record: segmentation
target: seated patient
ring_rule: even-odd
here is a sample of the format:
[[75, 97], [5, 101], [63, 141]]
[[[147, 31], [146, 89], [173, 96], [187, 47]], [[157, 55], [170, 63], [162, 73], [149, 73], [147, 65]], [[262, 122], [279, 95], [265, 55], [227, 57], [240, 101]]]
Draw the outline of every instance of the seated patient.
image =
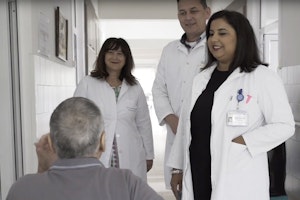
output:
[[150, 187], [143, 181], [129, 170], [113, 168], [104, 168], [99, 159], [104, 149], [104, 125], [101, 113], [98, 107], [90, 100], [80, 97], [72, 97], [62, 102], [53, 112], [50, 121], [50, 134], [42, 136], [40, 140], [36, 145], [39, 162], [39, 173], [26, 175], [13, 184], [7, 196], [7, 200], [14, 200], [25, 199], [36, 200], [40, 199], [47, 200], [65, 200], [69, 199], [76, 200], [97, 200], [162, 200], [162, 198]]

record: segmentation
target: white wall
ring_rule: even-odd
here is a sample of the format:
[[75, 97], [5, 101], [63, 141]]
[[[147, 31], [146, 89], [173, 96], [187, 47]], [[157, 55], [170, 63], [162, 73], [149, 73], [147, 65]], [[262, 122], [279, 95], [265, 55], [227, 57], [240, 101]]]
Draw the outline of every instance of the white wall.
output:
[[[21, 89], [21, 104], [23, 140], [24, 147], [23, 151], [24, 155], [24, 169], [25, 173], [34, 172], [36, 169], [36, 161], [35, 150], [33, 144], [42, 133], [38, 132], [40, 124], [38, 124], [45, 115], [41, 116], [40, 110], [38, 105], [42, 104], [48, 108], [43, 110], [44, 113], [51, 113], [52, 109], [57, 105], [57, 95], [61, 99], [69, 97], [70, 93], [57, 90], [54, 94], [50, 88], [54, 85], [58, 85], [58, 89], [66, 86], [57, 79], [63, 71], [63, 68], [68, 68], [72, 67], [72, 43], [68, 42], [68, 61], [64, 62], [55, 57], [55, 42], [54, 15], [56, 7], [59, 6], [64, 17], [69, 20], [69, 29], [68, 38], [71, 39], [72, 9], [71, 5], [71, 0], [67, 1], [43, 1], [33, 0], [31, 1], [18, 1], [18, 18], [19, 40], [20, 77]], [[49, 29], [48, 36], [49, 38], [45, 45], [49, 48], [49, 54], [46, 56], [38, 54], [39, 22], [41, 12], [49, 22], [47, 25]], [[73, 85], [75, 87], [75, 69], [73, 68], [70, 72], [74, 78]], [[61, 67], [57, 69], [56, 65], [61, 65]], [[41, 93], [40, 87], [44, 87]]]
[[[17, 1], [17, 17], [19, 52], [20, 86], [22, 133], [24, 168], [24, 173], [36, 172], [37, 165], [37, 161], [34, 144], [38, 137], [49, 130], [49, 117], [55, 107], [63, 100], [72, 96], [76, 85], [76, 76], [83, 77], [84, 70], [79, 70], [77, 75], [75, 65], [73, 59], [73, 33], [77, 33], [78, 67], [84, 69], [84, 11], [83, 0], [76, 0], [77, 4], [77, 29], [73, 25], [74, 11], [72, 7], [74, 0], [54, 0], [50, 1], [44, 0], [27, 0], [25, 1]], [[1, 195], [4, 200], [9, 188], [14, 181], [14, 168], [12, 119], [11, 91], [9, 45], [8, 10], [6, 1], [0, 1], [0, 38], [2, 47], [0, 50], [1, 65], [0, 82], [1, 95], [0, 114], [1, 132], [0, 136], [1, 168]], [[68, 60], [65, 62], [59, 59], [55, 55], [55, 34], [54, 23], [55, 19], [54, 14], [58, 5], [63, 15], [68, 21]], [[49, 30], [46, 35], [49, 40], [44, 40], [47, 53], [42, 55], [39, 51], [39, 24], [42, 18], [43, 25]]]
[[218, 11], [224, 9], [231, 4], [234, 0], [212, 0], [212, 1], [210, 5], [212, 12], [213, 13]]
[[299, 21], [300, 17], [299, 11], [300, 7], [300, 1], [292, 1], [290, 0], [286, 1], [280, 0], [280, 6], [279, 15], [280, 19], [279, 30], [279, 53], [280, 57], [279, 58], [279, 62], [281, 66], [292, 66], [299, 65], [300, 63], [299, 49], [300, 43], [299, 37], [300, 31]]

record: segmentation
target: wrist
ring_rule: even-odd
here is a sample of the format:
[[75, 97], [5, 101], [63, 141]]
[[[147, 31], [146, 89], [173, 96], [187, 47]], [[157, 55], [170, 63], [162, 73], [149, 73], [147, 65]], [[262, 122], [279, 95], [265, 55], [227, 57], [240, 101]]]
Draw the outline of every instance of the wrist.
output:
[[182, 174], [184, 172], [180, 169], [172, 169], [171, 173], [172, 175], [177, 174]]

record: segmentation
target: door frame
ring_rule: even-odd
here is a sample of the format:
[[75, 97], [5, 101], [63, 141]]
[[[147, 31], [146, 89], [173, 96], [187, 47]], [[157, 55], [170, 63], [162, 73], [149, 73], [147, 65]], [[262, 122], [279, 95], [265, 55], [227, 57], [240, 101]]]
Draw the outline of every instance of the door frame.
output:
[[23, 166], [22, 143], [21, 111], [20, 94], [20, 80], [19, 63], [18, 40], [17, 11], [16, 6], [16, 0], [0, 1], [0, 17], [1, 31], [0, 37], [3, 46], [0, 51], [1, 65], [0, 85], [1, 92], [0, 119], [1, 126], [0, 143], [1, 160], [0, 175], [0, 200], [5, 199], [10, 187], [17, 178], [23, 176]]

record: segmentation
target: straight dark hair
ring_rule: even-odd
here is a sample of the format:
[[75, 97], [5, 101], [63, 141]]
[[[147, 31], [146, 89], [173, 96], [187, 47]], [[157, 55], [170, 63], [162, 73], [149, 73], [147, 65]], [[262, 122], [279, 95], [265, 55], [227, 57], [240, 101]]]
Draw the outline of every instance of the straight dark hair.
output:
[[[206, 8], [208, 7], [207, 4], [206, 0], [199, 0], [199, 1], [205, 9]], [[177, 0], [177, 2], [178, 4], [180, 0]]]
[[128, 44], [124, 39], [120, 38], [108, 38], [103, 44], [96, 61], [94, 70], [89, 74], [93, 77], [99, 78], [99, 79], [108, 77], [109, 75], [106, 68], [105, 59], [105, 54], [110, 50], [117, 50], [120, 48], [122, 52], [125, 56], [126, 61], [125, 62], [125, 66], [123, 67], [121, 72], [119, 78], [122, 82], [124, 78], [125, 79], [129, 85], [133, 85], [137, 84], [137, 82], [136, 78], [132, 75], [132, 71], [134, 67], [134, 62], [132, 54], [130, 48]]
[[[206, 31], [207, 41], [210, 36], [210, 29], [212, 21], [222, 18], [229, 24], [232, 26], [236, 33], [237, 41], [234, 59], [233, 60], [229, 67], [229, 71], [233, 71], [239, 67], [241, 72], [250, 72], [254, 70], [258, 65], [268, 66], [268, 64], [261, 61], [255, 35], [252, 27], [250, 23], [246, 17], [240, 13], [233, 11], [223, 10], [213, 14], [210, 18], [207, 24]], [[213, 63], [217, 61], [215, 57], [211, 53], [208, 49], [208, 61], [203, 69], [209, 68]]]

